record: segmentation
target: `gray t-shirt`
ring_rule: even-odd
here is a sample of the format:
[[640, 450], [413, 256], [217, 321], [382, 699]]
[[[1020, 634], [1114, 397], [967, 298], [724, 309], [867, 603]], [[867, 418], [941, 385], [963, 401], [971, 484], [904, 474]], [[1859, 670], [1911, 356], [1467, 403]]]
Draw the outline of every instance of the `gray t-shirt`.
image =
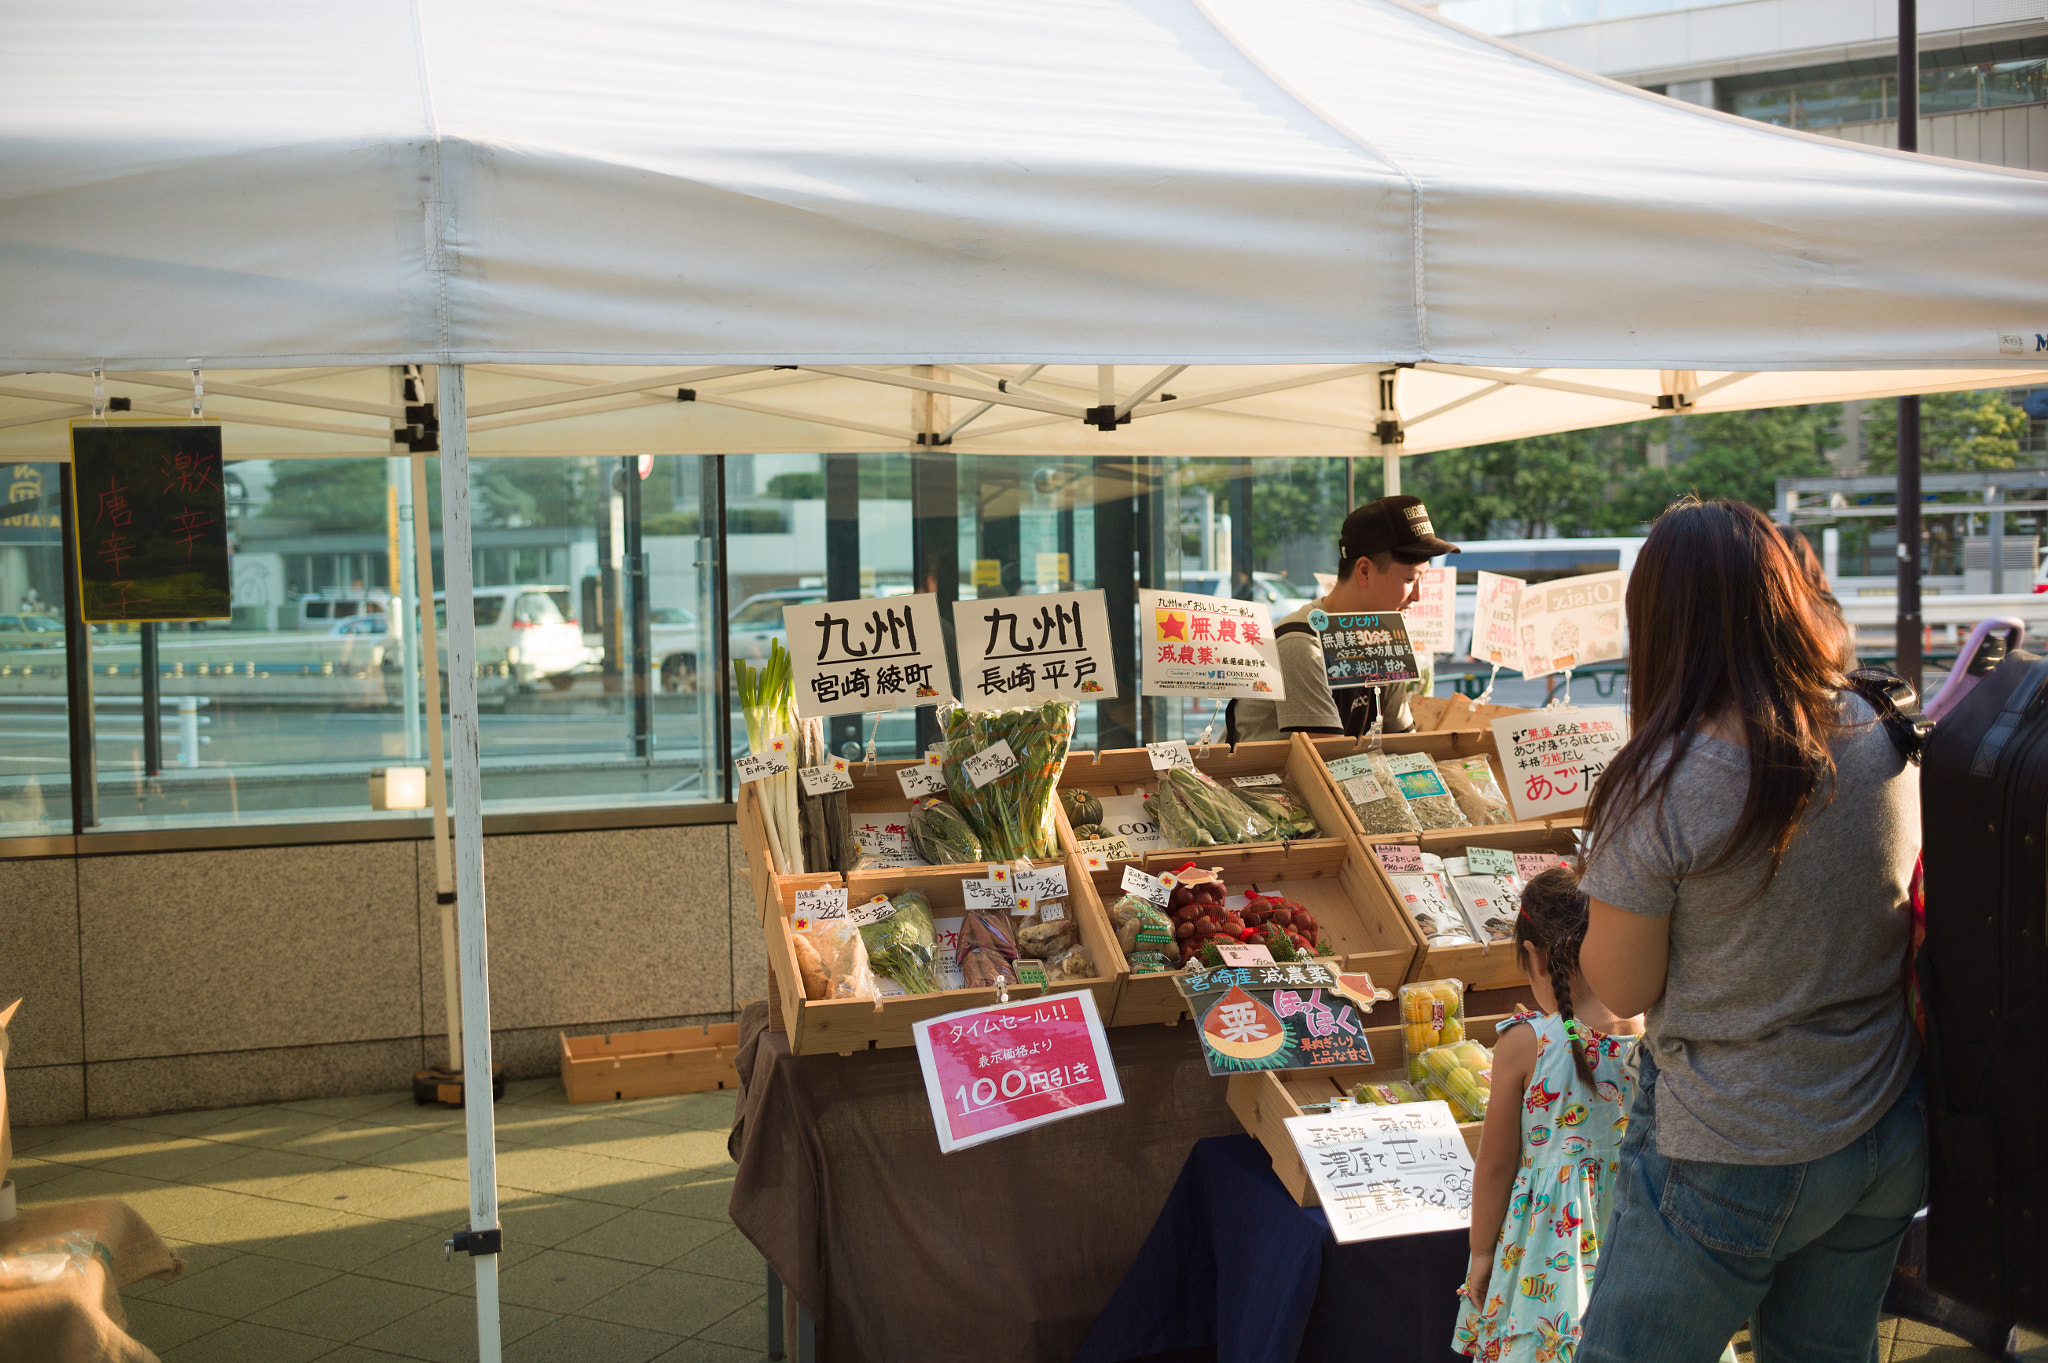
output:
[[1407, 702], [1414, 683], [1348, 690], [1346, 698], [1364, 710], [1353, 725], [1346, 725], [1347, 713], [1329, 686], [1319, 636], [1311, 629], [1283, 631], [1285, 624], [1307, 625], [1310, 612], [1324, 605], [1319, 597], [1275, 624], [1275, 645], [1286, 696], [1280, 702], [1241, 697], [1234, 704], [1236, 741], [1266, 741], [1284, 739], [1291, 729], [1357, 733], [1369, 728], [1375, 694], [1384, 693], [1390, 698], [1389, 714], [1384, 732], [1405, 732], [1415, 727]]
[[1919, 1049], [1904, 1003], [1904, 960], [1910, 928], [1909, 884], [1920, 844], [1918, 770], [1906, 765], [1866, 701], [1845, 693], [1844, 726], [1834, 744], [1837, 772], [1834, 800], [1813, 814], [1788, 849], [1778, 874], [1760, 897], [1742, 904], [1763, 871], [1761, 857], [1707, 877], [1672, 878], [1707, 861], [1723, 845], [1747, 796], [1748, 753], [1742, 746], [1699, 735], [1673, 775], [1662, 810], [1651, 807], [1591, 848], [1582, 889], [1626, 912], [1671, 918], [1666, 992], [1647, 1014], [1646, 1040], [1658, 1065], [1655, 1105], [1657, 1148], [1668, 1157], [1748, 1165], [1794, 1164], [1833, 1153], [1871, 1128], [1908, 1085]]

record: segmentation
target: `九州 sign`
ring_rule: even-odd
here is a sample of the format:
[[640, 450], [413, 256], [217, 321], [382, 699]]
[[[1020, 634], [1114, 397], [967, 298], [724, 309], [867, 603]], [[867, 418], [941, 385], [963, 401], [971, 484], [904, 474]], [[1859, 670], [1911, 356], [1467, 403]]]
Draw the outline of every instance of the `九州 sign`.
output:
[[1104, 592], [1097, 590], [955, 602], [954, 610], [964, 706], [974, 710], [1000, 709], [1058, 699], [1079, 701], [1113, 699], [1118, 695]]
[[792, 695], [798, 717], [807, 718], [934, 704], [952, 699], [939, 613], [934, 595], [922, 594], [784, 607], [793, 673]]

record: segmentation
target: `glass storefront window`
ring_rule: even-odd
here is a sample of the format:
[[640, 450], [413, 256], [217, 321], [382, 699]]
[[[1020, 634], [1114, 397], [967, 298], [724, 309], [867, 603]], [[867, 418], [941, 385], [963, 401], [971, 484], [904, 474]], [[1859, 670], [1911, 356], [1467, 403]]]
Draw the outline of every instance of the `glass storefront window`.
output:
[[67, 659], [64, 624], [64, 560], [60, 511], [63, 464], [21, 463], [7, 466], [7, 494], [0, 506], [0, 729], [6, 736], [0, 743], [0, 838], [68, 834], [72, 827]]

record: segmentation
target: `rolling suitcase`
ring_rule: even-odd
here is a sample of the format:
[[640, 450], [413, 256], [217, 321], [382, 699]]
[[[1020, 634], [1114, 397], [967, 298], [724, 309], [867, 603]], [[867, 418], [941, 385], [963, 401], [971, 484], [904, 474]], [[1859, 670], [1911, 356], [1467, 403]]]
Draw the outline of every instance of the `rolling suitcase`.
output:
[[1988, 673], [1942, 718], [1925, 744], [1922, 768], [1926, 936], [1915, 965], [1925, 1005], [1929, 1072], [1930, 1205], [1926, 1223], [1927, 1283], [1940, 1292], [2007, 1322], [2048, 1323], [2048, 1006], [2048, 659], [2016, 651]]

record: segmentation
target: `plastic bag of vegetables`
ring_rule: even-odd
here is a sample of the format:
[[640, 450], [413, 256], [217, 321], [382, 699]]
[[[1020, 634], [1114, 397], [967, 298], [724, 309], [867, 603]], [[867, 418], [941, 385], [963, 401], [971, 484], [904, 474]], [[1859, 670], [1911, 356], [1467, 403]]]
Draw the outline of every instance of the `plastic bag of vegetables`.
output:
[[1276, 836], [1284, 840], [1321, 837], [1322, 831], [1301, 796], [1291, 787], [1245, 787], [1234, 792], [1238, 798], [1273, 825]]
[[[1027, 708], [995, 711], [950, 710], [945, 714], [944, 767], [950, 798], [979, 837], [983, 856], [993, 860], [1058, 857], [1053, 798], [1072, 739], [1076, 706], [1071, 702], [1054, 701]], [[965, 762], [1002, 741], [1018, 763], [1012, 771], [977, 787], [966, 772]]]
[[1157, 793], [1147, 799], [1145, 808], [1154, 816], [1171, 846], [1204, 846], [1273, 840], [1277, 835], [1273, 823], [1236, 794], [1202, 773], [1185, 768], [1171, 768], [1162, 774]]
[[907, 823], [908, 836], [914, 849], [930, 865], [942, 865], [981, 862], [982, 850], [980, 840], [956, 807], [948, 801], [934, 795], [915, 801], [910, 808]]
[[849, 919], [841, 918], [814, 920], [806, 930], [792, 931], [792, 941], [806, 1000], [873, 998], [877, 993], [863, 938]]
[[875, 974], [894, 981], [910, 994], [935, 993], [941, 986], [936, 964], [938, 939], [929, 900], [923, 893], [913, 890], [892, 897], [887, 915], [877, 916], [864, 905], [854, 913], [863, 920], [858, 930], [868, 952], [868, 960]]

